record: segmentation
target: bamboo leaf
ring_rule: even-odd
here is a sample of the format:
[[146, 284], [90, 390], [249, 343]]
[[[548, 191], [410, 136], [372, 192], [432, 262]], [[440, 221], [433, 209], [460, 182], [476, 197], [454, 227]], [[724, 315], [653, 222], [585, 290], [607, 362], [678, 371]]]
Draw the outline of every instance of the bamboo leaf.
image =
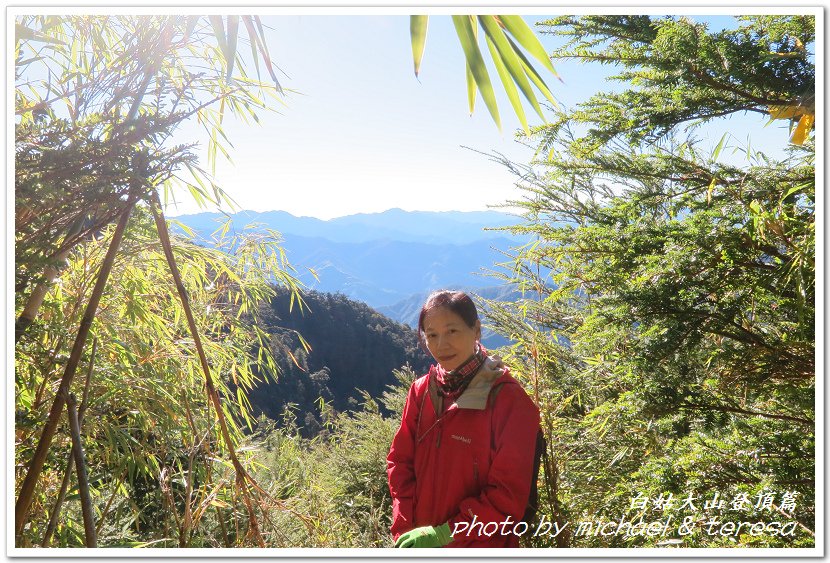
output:
[[227, 42], [226, 62], [228, 66], [225, 78], [228, 82], [232, 80], [232, 73], [236, 57], [239, 21], [239, 16], [232, 15], [228, 17]]
[[807, 109], [800, 105], [795, 104], [791, 105], [782, 105], [768, 106], [768, 112], [773, 120], [780, 119], [793, 119], [807, 113]]
[[472, 73], [468, 64], [465, 64], [465, 75], [467, 88], [468, 100], [468, 105], [471, 116], [474, 111], [477, 90], [474, 77]]
[[792, 195], [796, 193], [801, 192], [809, 188], [809, 185], [805, 184], [798, 184], [787, 191], [781, 198], [782, 202], [788, 198]]
[[272, 79], [275, 83], [277, 89], [282, 95], [283, 91], [275, 74], [269, 53], [262, 24], [260, 18], [254, 15], [253, 20], [257, 27], [258, 31], [251, 39], [256, 41]]
[[248, 34], [252, 57], [255, 67], [257, 75], [257, 80], [261, 82], [261, 77], [259, 65], [258, 46], [256, 38], [256, 31], [253, 25], [252, 18], [251, 16], [242, 16], [242, 20], [246, 28]]
[[410, 15], [410, 31], [415, 75], [418, 76], [421, 63], [425, 47], [425, 42], [428, 24], [428, 16], [424, 15]]
[[192, 34], [200, 18], [199, 16], [189, 16], [186, 22], [186, 26], [183, 38], [183, 42], [187, 42]]
[[221, 16], [208, 16], [210, 22], [213, 28], [216, 39], [221, 51], [227, 60], [228, 47], [227, 44], [223, 21]]
[[554, 106], [558, 106], [558, 104], [554, 98], [550, 90], [542, 78], [531, 64], [526, 57], [511, 39], [507, 37], [508, 40], [513, 47], [516, 54], [522, 62], [522, 65], [527, 75], [530, 79], [542, 93]]
[[57, 39], [40, 32], [27, 27], [17, 22], [15, 24], [15, 39], [16, 43], [25, 40], [43, 42], [60, 45], [66, 45], [66, 43]]
[[526, 117], [519, 97], [518, 91], [513, 81], [499, 55], [495, 46], [488, 35], [485, 39], [492, 57], [495, 66], [504, 87], [509, 100], [521, 124], [526, 135], [530, 136], [530, 132]]
[[544, 119], [542, 112], [523, 67], [521, 61], [503, 33], [494, 16], [477, 16], [489, 39], [492, 40], [499, 53], [500, 57], [493, 54], [494, 61], [499, 57], [512, 78], [521, 90], [526, 99], [530, 102], [534, 109], [541, 118]]
[[715, 148], [712, 157], [713, 161], [717, 161], [720, 153], [721, 153], [725, 140], [729, 134], [727, 131], [721, 138], [719, 142]]
[[[471, 116], [474, 112], [477, 90], [475, 79], [469, 65], [465, 60], [465, 78], [467, 89], [468, 107]], [[477, 28], [474, 28], [474, 34], [477, 38]]]
[[497, 127], [501, 130], [501, 125], [494, 92], [487, 70], [476, 40], [476, 33], [470, 17], [465, 15], [453, 15], [452, 19], [467, 60], [468, 67], [474, 78], [483, 99]]
[[[313, 349], [303, 336], [299, 332], [295, 332], [296, 336], [297, 336], [299, 341], [303, 348], [307, 352], [309, 352]], [[298, 299], [300, 303], [303, 303], [302, 298], [298, 295]], [[301, 308], [302, 310], [302, 305]]]
[[538, 38], [524, 20], [520, 16], [512, 15], [500, 15], [499, 18], [509, 32], [529, 53], [535, 57], [555, 76], [559, 77], [551, 62], [547, 53]]

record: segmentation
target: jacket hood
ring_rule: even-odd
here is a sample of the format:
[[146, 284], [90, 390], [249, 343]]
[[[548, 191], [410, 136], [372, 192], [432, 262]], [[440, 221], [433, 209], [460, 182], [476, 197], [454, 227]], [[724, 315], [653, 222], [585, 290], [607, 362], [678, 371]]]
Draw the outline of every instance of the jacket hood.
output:
[[499, 379], [504, 379], [504, 383], [514, 381], [509, 374], [507, 369], [502, 361], [488, 357], [482, 366], [456, 401], [457, 408], [465, 409], [482, 410], [486, 408], [489, 395], [492, 388], [497, 382], [502, 383]]

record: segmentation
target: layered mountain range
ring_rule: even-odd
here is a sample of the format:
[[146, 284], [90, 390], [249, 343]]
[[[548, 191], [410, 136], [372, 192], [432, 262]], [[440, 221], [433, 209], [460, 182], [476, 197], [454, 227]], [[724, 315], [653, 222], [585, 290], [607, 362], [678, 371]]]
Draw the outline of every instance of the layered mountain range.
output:
[[412, 314], [430, 291], [442, 288], [459, 288], [490, 297], [505, 293], [499, 281], [487, 274], [497, 263], [506, 260], [503, 253], [527, 241], [499, 228], [519, 223], [519, 217], [496, 211], [462, 212], [414, 212], [392, 209], [381, 213], [359, 214], [328, 220], [295, 216], [283, 211], [260, 212], [242, 211], [229, 216], [216, 213], [204, 213], [175, 217], [206, 241], [230, 217], [235, 231], [249, 225], [279, 231], [284, 238], [284, 246], [290, 263], [297, 269], [299, 278], [311, 289], [322, 292], [343, 294], [352, 299], [362, 301], [393, 319], [414, 326], [418, 316]]

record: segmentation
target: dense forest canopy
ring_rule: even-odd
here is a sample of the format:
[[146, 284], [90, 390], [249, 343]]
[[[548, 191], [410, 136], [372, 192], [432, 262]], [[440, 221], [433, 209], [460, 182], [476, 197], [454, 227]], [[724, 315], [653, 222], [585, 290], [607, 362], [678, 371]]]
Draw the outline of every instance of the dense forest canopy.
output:
[[[266, 375], [263, 380], [276, 382], [257, 386], [248, 395], [253, 406], [270, 420], [281, 421], [285, 407], [290, 407], [301, 425], [303, 436], [314, 437], [321, 429], [321, 398], [328, 408], [341, 412], [356, 408], [364, 395], [380, 397], [385, 389], [396, 382], [393, 371], [406, 365], [419, 374], [426, 373], [430, 360], [420, 347], [417, 332], [406, 325], [392, 321], [360, 302], [351, 300], [342, 295], [305, 291], [303, 297], [308, 309], [302, 315], [290, 309], [291, 293], [284, 289], [275, 287], [275, 294], [268, 303], [263, 303], [258, 317], [260, 327], [268, 332], [270, 351], [276, 359], [277, 373]], [[308, 345], [308, 350], [299, 342], [299, 334]]]

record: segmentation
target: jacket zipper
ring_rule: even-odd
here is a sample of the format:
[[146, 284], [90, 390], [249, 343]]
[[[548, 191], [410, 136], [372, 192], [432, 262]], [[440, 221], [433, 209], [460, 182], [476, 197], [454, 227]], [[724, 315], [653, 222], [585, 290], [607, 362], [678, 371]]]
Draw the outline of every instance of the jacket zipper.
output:
[[477, 485], [479, 480], [478, 477], [478, 465], [477, 460], [473, 460], [473, 468], [474, 480]]

